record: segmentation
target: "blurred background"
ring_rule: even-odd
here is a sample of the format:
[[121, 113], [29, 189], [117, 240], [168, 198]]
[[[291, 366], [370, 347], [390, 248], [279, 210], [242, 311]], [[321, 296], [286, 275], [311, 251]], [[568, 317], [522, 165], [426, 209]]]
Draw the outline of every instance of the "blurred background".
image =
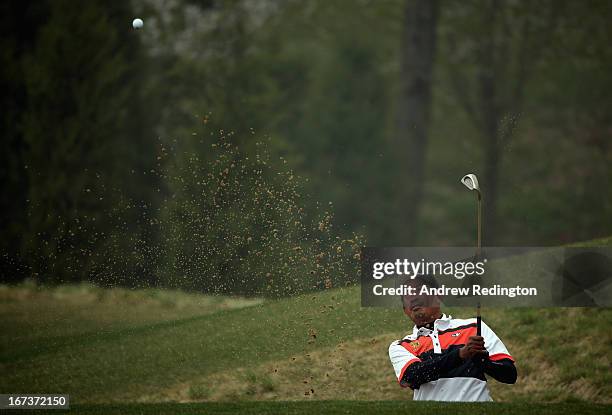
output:
[[[5, 393], [68, 392], [72, 403], [280, 400], [410, 400], [411, 394], [399, 388], [388, 360], [388, 343], [407, 334], [412, 324], [398, 308], [362, 308], [359, 281], [360, 246], [473, 246], [476, 241], [476, 198], [459, 181], [465, 173], [476, 173], [483, 189], [484, 246], [612, 245], [612, 2], [555, 0], [331, 0], [87, 0], [4, 0], [0, 2], [0, 326], [0, 390]], [[611, 402], [610, 355], [612, 310], [599, 308], [495, 309], [484, 307], [483, 318], [500, 336], [518, 362], [520, 380], [512, 387], [491, 382], [494, 399], [511, 402], [516, 412], [533, 412], [536, 402], [574, 402], [584, 406], [545, 407], [546, 413], [607, 413], [605, 408], [585, 406]], [[473, 317], [474, 309], [445, 309], [457, 317]], [[142, 413], [139, 405], [117, 407], [117, 413]], [[583, 333], [595, 321], [604, 326], [596, 334]], [[145, 21], [141, 30], [131, 27], [134, 17]]]
[[[306, 290], [335, 287], [357, 281], [359, 246], [472, 245], [475, 240], [475, 202], [458, 180], [466, 173], [478, 174], [484, 194], [484, 245], [558, 245], [612, 234], [612, 49], [612, 7], [609, 1], [447, 1], [141, 0], [127, 2], [51, 0], [28, 1], [4, 0], [1, 5], [0, 65], [1, 115], [0, 277], [4, 283], [32, 279], [39, 285], [87, 281], [106, 286], [170, 287], [205, 292], [278, 296]], [[145, 20], [139, 31], [130, 25], [135, 16]]]

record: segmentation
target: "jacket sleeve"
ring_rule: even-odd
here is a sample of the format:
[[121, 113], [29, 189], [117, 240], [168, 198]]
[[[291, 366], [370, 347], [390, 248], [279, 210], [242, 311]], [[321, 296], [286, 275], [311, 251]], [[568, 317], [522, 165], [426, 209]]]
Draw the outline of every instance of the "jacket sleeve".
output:
[[418, 357], [410, 352], [398, 341], [393, 341], [389, 347], [389, 356], [390, 360], [395, 372], [395, 375], [401, 387], [407, 387], [408, 385], [402, 383], [402, 379], [407, 369], [412, 365], [422, 361]]
[[389, 348], [389, 356], [399, 383], [403, 387], [409, 387], [412, 389], [417, 389], [423, 384], [438, 379], [444, 374], [462, 364], [463, 360], [459, 356], [459, 352], [457, 349], [450, 352], [435, 356], [423, 361], [406, 349], [401, 342], [397, 341], [391, 344]]
[[482, 323], [482, 335], [484, 339], [485, 343], [485, 347], [488, 351], [490, 360], [495, 362], [503, 359], [507, 359], [514, 362], [514, 358], [510, 354], [506, 347], [490, 327], [486, 325], [484, 321]]
[[509, 359], [504, 359], [496, 361], [486, 360], [484, 364], [484, 369], [485, 373], [489, 375], [498, 381], [503, 383], [510, 384], [514, 384], [517, 379], [517, 371], [513, 361]]
[[438, 379], [451, 370], [461, 365], [463, 361], [459, 356], [459, 350], [455, 349], [449, 352], [439, 355], [435, 355], [429, 359], [410, 365], [404, 373], [400, 383], [403, 387], [408, 386], [412, 389], [418, 389], [422, 384], [433, 381]]
[[498, 381], [504, 383], [512, 384], [516, 382], [517, 376], [517, 372], [513, 357], [512, 357], [504, 344], [489, 326], [482, 322], [482, 332], [485, 342], [485, 346], [489, 354], [489, 358], [484, 361], [484, 372]]

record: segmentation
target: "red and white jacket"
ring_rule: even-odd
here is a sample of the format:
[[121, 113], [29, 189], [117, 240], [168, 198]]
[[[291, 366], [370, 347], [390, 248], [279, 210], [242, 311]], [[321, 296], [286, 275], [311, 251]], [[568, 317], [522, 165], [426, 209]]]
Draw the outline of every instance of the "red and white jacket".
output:
[[[421, 384], [414, 391], [414, 400], [463, 401], [491, 401], [486, 379], [483, 368], [471, 361], [456, 360], [457, 350], [465, 345], [469, 337], [477, 334], [477, 324], [475, 318], [465, 319], [453, 319], [452, 316], [444, 315], [434, 322], [433, 330], [423, 327], [419, 328], [415, 326], [412, 333], [401, 340], [393, 341], [389, 347], [389, 356], [397, 378], [403, 388], [410, 386], [405, 375], [408, 368], [413, 364], [437, 357], [452, 352], [453, 363], [447, 366], [448, 370], [441, 372], [436, 380]], [[489, 326], [482, 322], [481, 327], [483, 337], [485, 341], [485, 347], [489, 353], [489, 360], [493, 362], [507, 360], [514, 362], [506, 347]]]

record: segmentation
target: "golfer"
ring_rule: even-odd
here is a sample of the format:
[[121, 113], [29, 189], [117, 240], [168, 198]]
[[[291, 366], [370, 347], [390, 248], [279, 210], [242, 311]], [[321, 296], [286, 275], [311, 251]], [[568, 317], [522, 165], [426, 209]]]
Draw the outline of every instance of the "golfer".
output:
[[[415, 400], [456, 401], [491, 401], [486, 375], [504, 383], [512, 384], [516, 382], [517, 376], [514, 360], [505, 346], [492, 329], [482, 322], [482, 336], [477, 336], [477, 318], [463, 319], [455, 319], [448, 315], [441, 313], [439, 298], [434, 296], [401, 296], [404, 313], [415, 323], [412, 333], [402, 339], [392, 342], [389, 348], [389, 356], [400, 386], [412, 388]], [[419, 276], [410, 283], [419, 292], [420, 286], [437, 287], [436, 281], [429, 277]]]

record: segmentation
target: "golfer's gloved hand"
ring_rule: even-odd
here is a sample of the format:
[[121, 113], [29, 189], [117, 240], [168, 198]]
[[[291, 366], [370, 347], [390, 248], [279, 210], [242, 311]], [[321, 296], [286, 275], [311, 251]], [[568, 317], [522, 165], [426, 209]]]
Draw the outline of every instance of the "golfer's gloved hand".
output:
[[475, 358], [478, 359], [482, 359], [488, 357], [488, 352], [485, 347], [484, 337], [480, 336], [471, 336], [468, 340], [464, 347], [459, 350], [459, 355], [463, 360], [467, 360]]

